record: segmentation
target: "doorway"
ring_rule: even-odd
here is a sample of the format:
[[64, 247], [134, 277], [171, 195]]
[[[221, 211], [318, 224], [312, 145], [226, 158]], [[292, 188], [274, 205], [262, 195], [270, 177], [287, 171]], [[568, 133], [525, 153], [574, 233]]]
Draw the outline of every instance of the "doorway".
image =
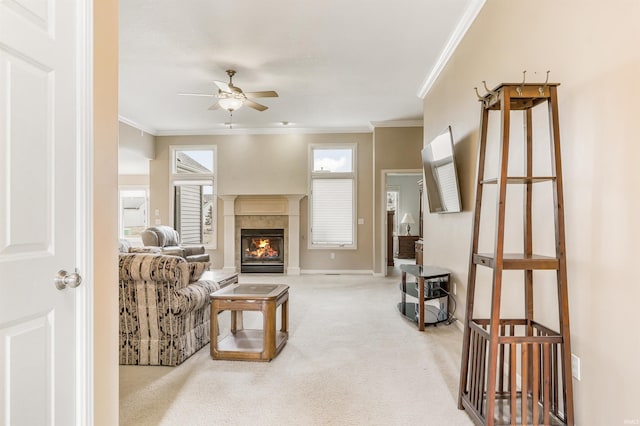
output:
[[[421, 228], [417, 222], [420, 215], [420, 198], [419, 183], [422, 178], [422, 171], [418, 169], [399, 169], [395, 170], [382, 170], [382, 197], [385, 201], [382, 205], [381, 217], [383, 218], [380, 231], [381, 239], [381, 250], [379, 254], [384, 276], [390, 275], [399, 265], [397, 258], [398, 248], [397, 237], [401, 234], [405, 234], [409, 224], [411, 234], [415, 234]], [[408, 213], [413, 219], [414, 224], [401, 223]], [[393, 215], [387, 214], [390, 208], [395, 208]], [[395, 258], [392, 262], [387, 258], [391, 255]], [[388, 220], [393, 220], [393, 225], [389, 226]], [[389, 254], [389, 247], [393, 247], [391, 254]]]

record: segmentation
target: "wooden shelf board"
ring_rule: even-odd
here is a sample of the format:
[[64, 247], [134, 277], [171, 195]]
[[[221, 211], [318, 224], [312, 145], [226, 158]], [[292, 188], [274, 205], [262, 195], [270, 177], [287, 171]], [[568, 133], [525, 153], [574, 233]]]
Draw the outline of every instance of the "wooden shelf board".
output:
[[[539, 255], [530, 255], [511, 253], [505, 253], [503, 259], [503, 270], [557, 270], [559, 266], [559, 260], [555, 257]], [[473, 263], [491, 268], [495, 268], [495, 260], [493, 254], [481, 253], [473, 254]]]
[[[553, 176], [538, 176], [534, 177], [516, 176], [507, 177], [507, 184], [521, 184], [536, 183], [554, 181], [556, 178]], [[481, 184], [498, 184], [498, 178], [492, 178], [490, 179], [481, 180]]]

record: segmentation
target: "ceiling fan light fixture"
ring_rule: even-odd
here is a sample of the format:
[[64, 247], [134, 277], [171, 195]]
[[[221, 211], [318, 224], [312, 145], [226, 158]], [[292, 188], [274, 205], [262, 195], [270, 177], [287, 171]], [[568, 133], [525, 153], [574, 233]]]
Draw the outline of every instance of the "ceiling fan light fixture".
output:
[[231, 112], [231, 111], [235, 111], [242, 107], [243, 105], [243, 100], [235, 97], [225, 97], [219, 99], [218, 102], [220, 106], [221, 107]]

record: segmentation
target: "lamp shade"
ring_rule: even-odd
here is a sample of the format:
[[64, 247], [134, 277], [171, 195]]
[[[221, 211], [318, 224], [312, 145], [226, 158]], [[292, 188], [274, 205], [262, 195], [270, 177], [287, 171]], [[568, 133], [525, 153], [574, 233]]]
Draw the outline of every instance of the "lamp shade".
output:
[[219, 99], [218, 102], [221, 107], [229, 111], [233, 111], [237, 110], [243, 106], [243, 100], [235, 97], [225, 97]]
[[401, 221], [402, 224], [415, 224], [415, 221], [411, 213], [405, 213]]

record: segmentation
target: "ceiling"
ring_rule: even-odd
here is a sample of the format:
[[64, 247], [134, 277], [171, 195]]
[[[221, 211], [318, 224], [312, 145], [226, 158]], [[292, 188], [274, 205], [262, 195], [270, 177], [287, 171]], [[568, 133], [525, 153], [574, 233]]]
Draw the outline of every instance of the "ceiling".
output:
[[[421, 98], [433, 72], [443, 64], [443, 58], [465, 31], [460, 29], [474, 8], [479, 10], [479, 0], [393, 0], [309, 1], [277, 0], [269, 2], [253, 0], [218, 1], [130, 0], [120, 3], [119, 64], [119, 112], [121, 120], [153, 134], [210, 134], [236, 132], [266, 133], [283, 131], [282, 121], [290, 123], [286, 128], [295, 131], [343, 132], [370, 131], [372, 123], [409, 122], [423, 118]], [[233, 113], [233, 128], [229, 129], [230, 114], [224, 110], [208, 110], [214, 98], [179, 96], [180, 92], [213, 94], [216, 90], [213, 80], [228, 81], [225, 70], [230, 68], [238, 71], [233, 82], [245, 91], [276, 90], [280, 97], [256, 99], [270, 108], [263, 112], [244, 107]]]

